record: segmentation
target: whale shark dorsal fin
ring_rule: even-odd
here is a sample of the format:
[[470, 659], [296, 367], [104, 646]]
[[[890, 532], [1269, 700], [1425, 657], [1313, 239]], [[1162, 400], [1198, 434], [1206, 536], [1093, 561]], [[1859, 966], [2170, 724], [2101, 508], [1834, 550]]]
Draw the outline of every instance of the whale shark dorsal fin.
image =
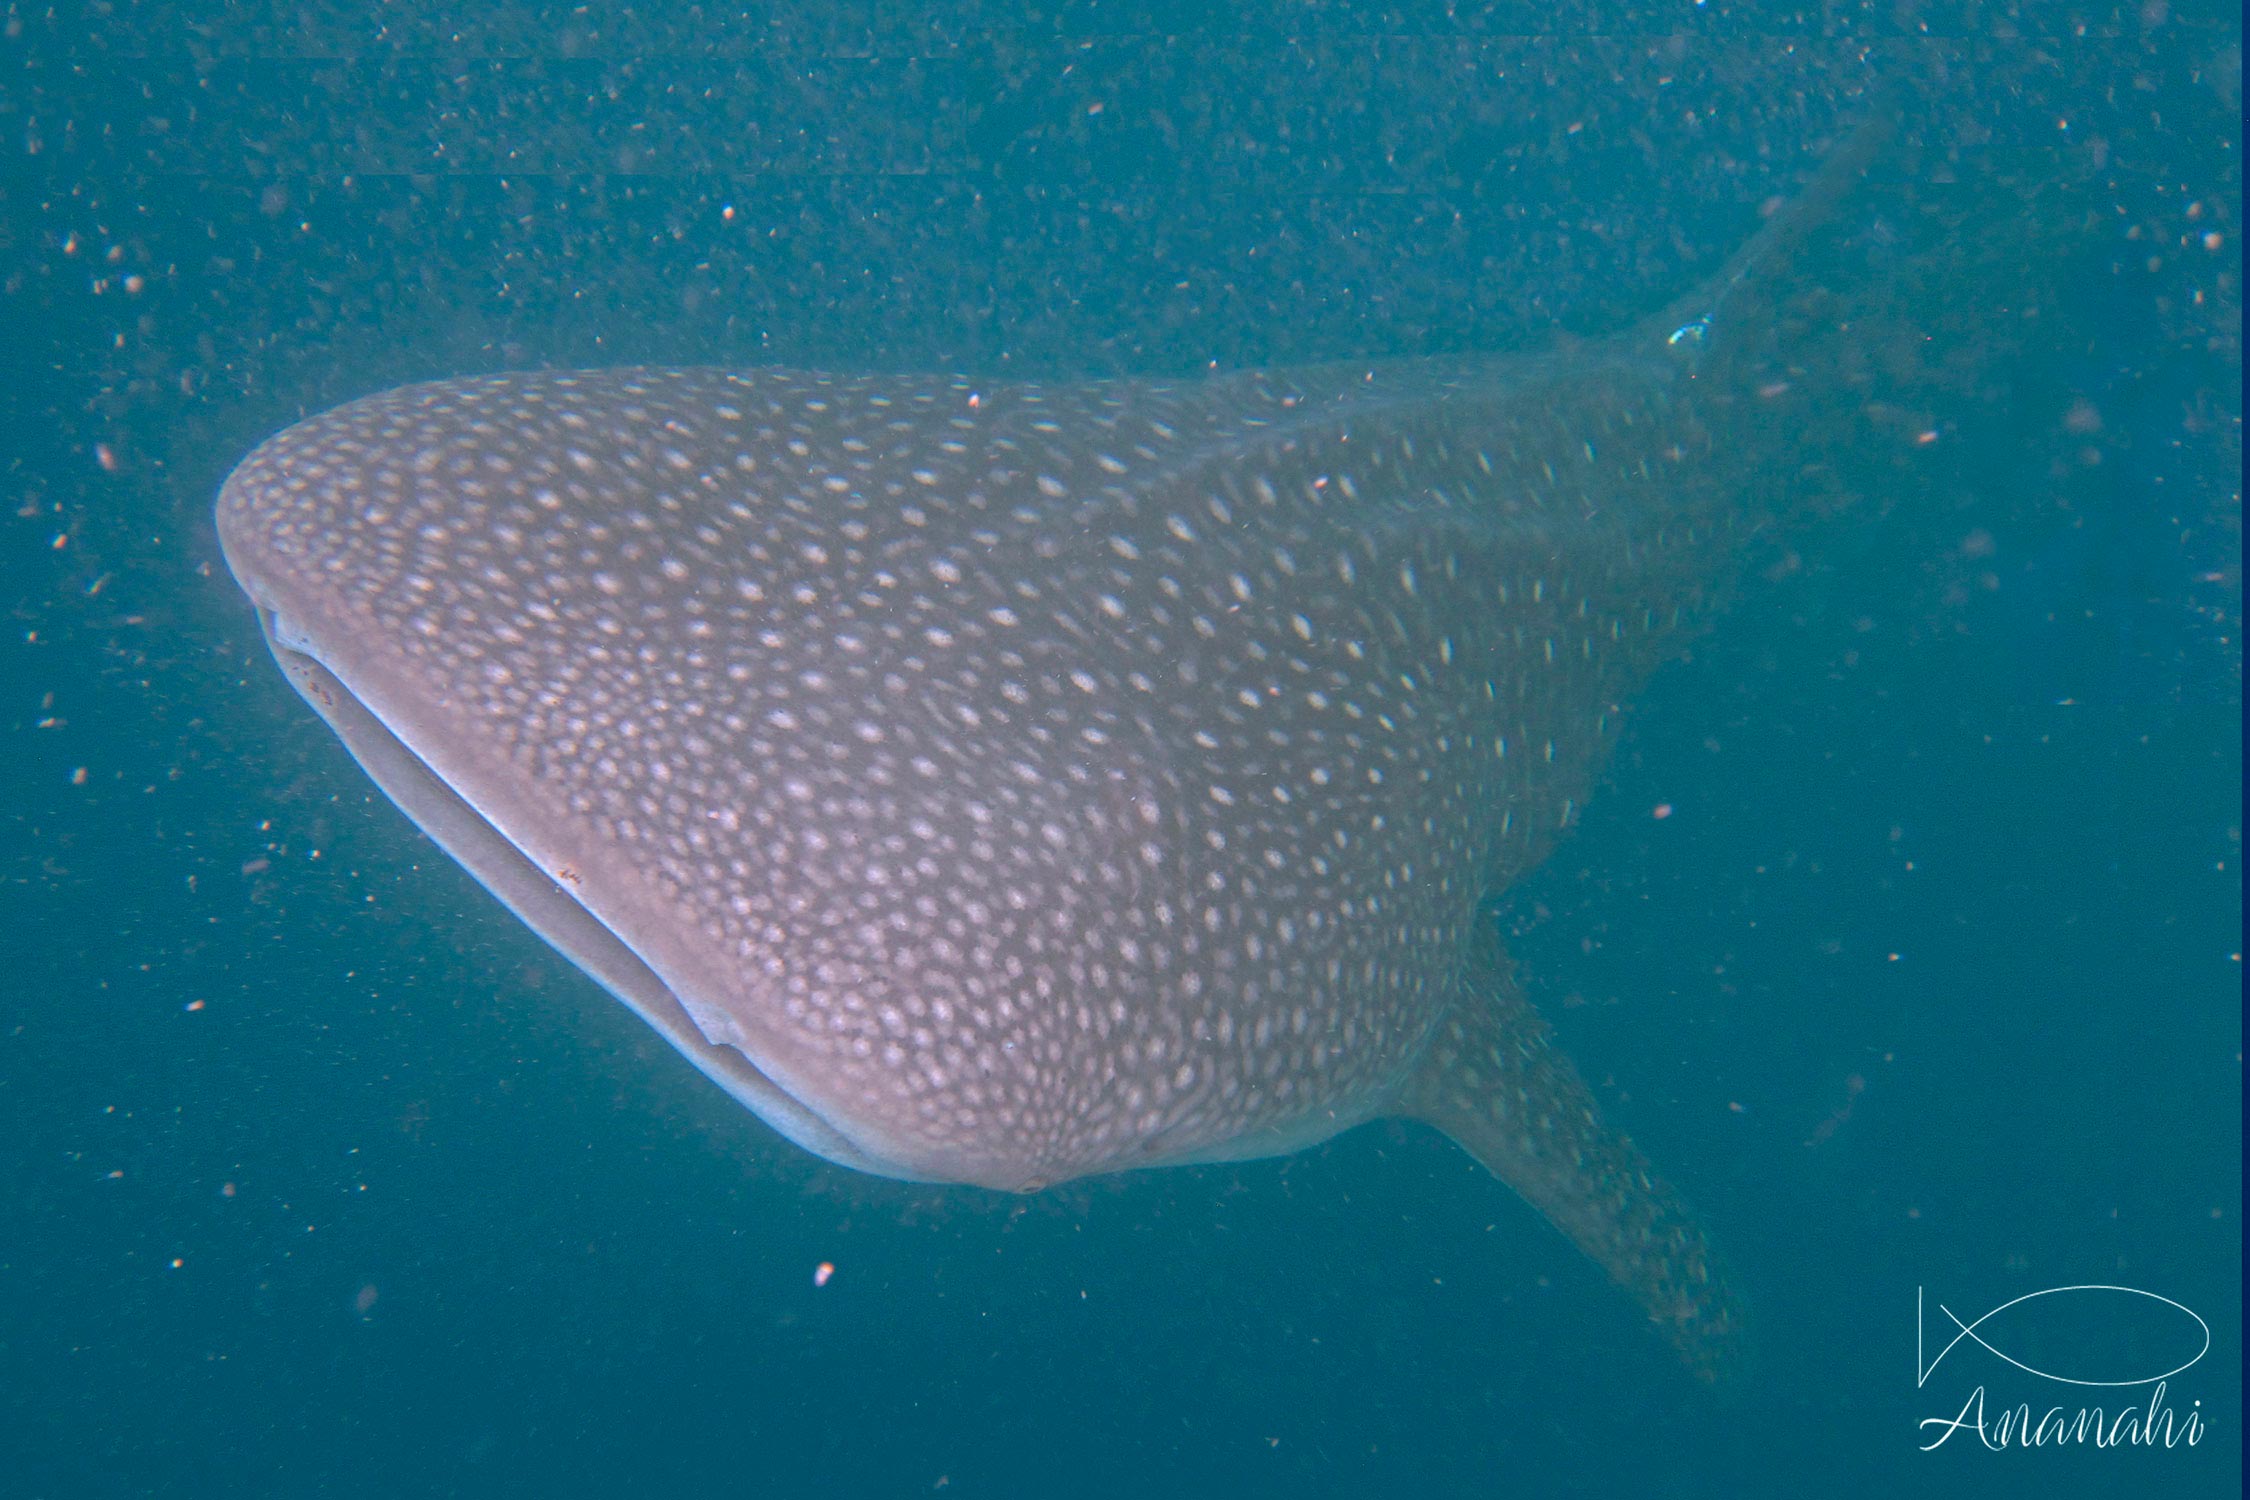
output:
[[1693, 367], [1699, 365], [1715, 344], [1738, 344], [1742, 330], [1736, 324], [1758, 321], [1742, 304], [1759, 300], [1752, 294], [1766, 269], [1827, 223], [1847, 200], [1891, 139], [1896, 123], [1889, 108], [1873, 106], [1823, 160], [1807, 186], [1775, 211], [1756, 234], [1735, 250], [1715, 276], [1646, 320], [1632, 340], [1643, 347], [1665, 346]]

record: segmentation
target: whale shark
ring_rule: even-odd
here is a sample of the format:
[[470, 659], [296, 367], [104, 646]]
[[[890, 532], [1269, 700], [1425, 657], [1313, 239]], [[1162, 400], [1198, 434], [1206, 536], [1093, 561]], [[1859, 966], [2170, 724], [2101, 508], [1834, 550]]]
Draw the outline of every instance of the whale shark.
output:
[[[1604, 1269], [1700, 1374], [1724, 1369], [1740, 1342], [1743, 1311], [1693, 1213], [1599, 1108], [1512, 976], [1489, 906], [1577, 821], [1634, 694], [1726, 595], [1749, 541], [1789, 505], [1745, 360], [1718, 359], [1728, 318], [1664, 316], [1613, 340], [1540, 354], [1250, 371], [1186, 380], [1005, 381], [730, 368], [642, 368], [472, 376], [384, 391], [298, 423], [260, 445], [223, 483], [217, 531], [278, 664], [385, 794], [514, 913], [779, 1133], [829, 1160], [888, 1176], [1027, 1192], [1089, 1173], [1289, 1153], [1381, 1116], [1422, 1119], [1457, 1141]], [[1773, 244], [1772, 226], [1699, 306], [1717, 309]]]

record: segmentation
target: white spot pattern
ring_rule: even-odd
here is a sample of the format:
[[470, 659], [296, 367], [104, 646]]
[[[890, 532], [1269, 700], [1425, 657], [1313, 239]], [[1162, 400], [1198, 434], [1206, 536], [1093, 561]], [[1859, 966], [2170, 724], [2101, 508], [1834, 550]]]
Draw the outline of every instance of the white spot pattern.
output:
[[1317, 1138], [1381, 1110], [1444, 1013], [1481, 897], [1532, 863], [1585, 797], [1618, 704], [1700, 598], [1725, 507], [1701, 477], [1708, 448], [1663, 369], [1620, 362], [1374, 377], [1361, 368], [1167, 385], [985, 386], [691, 369], [473, 378], [385, 393], [299, 425], [261, 447], [228, 482], [219, 517], [230, 564], [256, 599], [425, 758], [444, 761], [528, 852], [570, 850], [577, 899], [642, 952], [709, 1037], [794, 1085], [800, 1104], [903, 1171], [1019, 1187], [1093, 1171]]

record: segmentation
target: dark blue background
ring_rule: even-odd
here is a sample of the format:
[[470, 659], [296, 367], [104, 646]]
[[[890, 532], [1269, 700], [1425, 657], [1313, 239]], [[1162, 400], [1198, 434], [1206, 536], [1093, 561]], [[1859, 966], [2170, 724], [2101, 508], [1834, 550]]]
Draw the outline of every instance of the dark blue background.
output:
[[[2239, 1469], [2239, 34], [2233, 7], [1679, 4], [1202, 7], [810, 5], [744, 16], [661, 2], [633, 12], [114, 4], [0, 16], [0, 1051], [0, 1494], [970, 1494], [2236, 1494]], [[1529, 347], [1616, 331], [1694, 287], [1870, 106], [1900, 121], [1867, 186], [1785, 276], [1830, 258], [1867, 326], [1864, 381], [1809, 394], [1939, 438], [1860, 456], [1888, 517], [1804, 531], [1798, 571], [1761, 586], [1650, 691], [1584, 828], [1499, 911], [1525, 978], [1610, 1108], [1705, 1208], [1757, 1308], [1762, 1367], [1723, 1399], [1694, 1388], [1561, 1240], [1433, 1133], [1378, 1124], [1293, 1159], [1084, 1182], [1024, 1200], [859, 1178], [782, 1146], [510, 921], [386, 807], [272, 670], [217, 555], [208, 506], [229, 464], [294, 417], [396, 381], [508, 367], [662, 360], [1077, 375]], [[2143, 1286], [2197, 1310], [2217, 1342], [2168, 1392], [2208, 1424], [2195, 1451], [1916, 1452], [1916, 1424], [1987, 1383], [1994, 1403], [2094, 1400], [1964, 1348], [1915, 1390], [1915, 1288], [1965, 1314], [2075, 1281]], [[2118, 1306], [2014, 1324], [2011, 1353], [2162, 1368], [2181, 1331]]]

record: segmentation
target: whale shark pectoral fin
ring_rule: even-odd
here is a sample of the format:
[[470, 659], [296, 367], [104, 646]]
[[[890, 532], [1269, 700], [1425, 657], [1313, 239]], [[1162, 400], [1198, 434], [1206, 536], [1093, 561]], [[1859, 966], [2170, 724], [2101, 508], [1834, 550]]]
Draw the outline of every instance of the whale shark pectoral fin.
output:
[[1550, 1029], [1500, 966], [1479, 965], [1474, 989], [1466, 987], [1438, 1028], [1397, 1109], [1443, 1131], [1528, 1202], [1626, 1289], [1699, 1378], [1715, 1385], [1740, 1370], [1744, 1349], [1742, 1309], [1722, 1278], [1700, 1223], [1627, 1137], [1603, 1123], [1594, 1099], [1567, 1056], [1552, 1045]]

